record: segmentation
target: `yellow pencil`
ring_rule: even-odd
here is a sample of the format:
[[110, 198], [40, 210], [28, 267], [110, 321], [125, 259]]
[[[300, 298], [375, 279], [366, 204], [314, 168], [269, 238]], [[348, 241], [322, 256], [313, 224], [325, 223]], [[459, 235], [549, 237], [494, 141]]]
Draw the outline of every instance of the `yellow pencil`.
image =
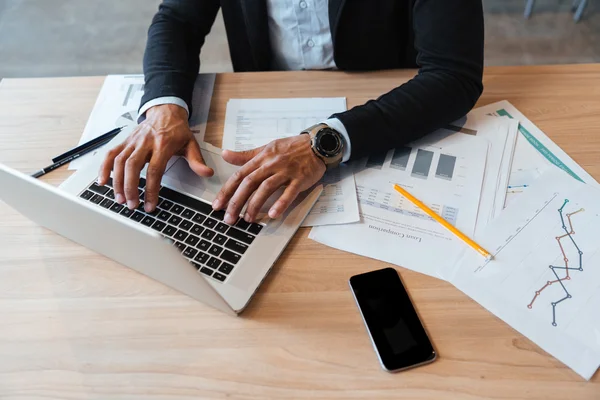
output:
[[415, 197], [399, 185], [395, 184], [394, 189], [405, 197], [431, 217], [467, 244], [489, 260], [494, 257], [482, 247], [444, 219]]

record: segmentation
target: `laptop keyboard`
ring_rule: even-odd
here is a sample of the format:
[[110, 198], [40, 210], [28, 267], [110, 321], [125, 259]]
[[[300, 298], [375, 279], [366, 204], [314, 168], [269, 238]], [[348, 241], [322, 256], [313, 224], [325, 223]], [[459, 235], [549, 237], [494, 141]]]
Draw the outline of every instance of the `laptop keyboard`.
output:
[[[240, 218], [233, 227], [223, 222], [225, 211], [213, 211], [212, 205], [165, 187], [160, 188], [158, 206], [153, 213], [144, 212], [144, 202], [142, 201], [136, 210], [130, 210], [125, 206], [115, 202], [111, 178], [107, 185], [103, 186], [93, 183], [80, 194], [81, 198], [114, 212], [124, 217], [153, 229], [170, 240], [186, 259], [190, 262], [203, 274], [223, 283], [238, 264], [263, 227], [261, 224], [249, 223]], [[144, 178], [140, 178], [139, 193], [142, 200], [146, 183]]]

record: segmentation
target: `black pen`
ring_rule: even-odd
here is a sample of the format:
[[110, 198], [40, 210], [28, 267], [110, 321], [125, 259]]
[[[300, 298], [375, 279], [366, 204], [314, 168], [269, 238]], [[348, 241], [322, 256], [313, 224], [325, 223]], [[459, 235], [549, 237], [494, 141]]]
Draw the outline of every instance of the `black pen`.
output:
[[100, 142], [104, 142], [108, 139], [111, 139], [122, 131], [126, 127], [124, 126], [122, 127], [116, 128], [87, 142], [72, 149], [52, 159], [52, 163], [56, 163], [62, 160], [75, 154], [80, 153], [85, 150], [89, 147], [93, 146]]
[[[119, 127], [105, 134], [71, 150], [53, 159], [54, 160], [59, 160], [52, 164], [30, 175], [35, 178], [38, 178], [92, 151], [102, 146], [112, 140], [117, 134], [121, 132], [124, 127]], [[98, 139], [102, 138], [102, 140]]]

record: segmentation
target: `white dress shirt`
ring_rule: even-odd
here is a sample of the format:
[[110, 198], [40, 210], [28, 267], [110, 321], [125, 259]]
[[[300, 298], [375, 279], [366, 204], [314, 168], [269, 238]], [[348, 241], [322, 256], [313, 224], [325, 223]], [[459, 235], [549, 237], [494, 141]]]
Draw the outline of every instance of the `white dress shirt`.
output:
[[[277, 70], [307, 70], [332, 69], [336, 67], [333, 57], [333, 46], [330, 28], [328, 10], [328, 0], [267, 0], [268, 26], [273, 55], [273, 62], [272, 69]], [[350, 158], [351, 148], [348, 133], [342, 122], [336, 118], [324, 120], [323, 122], [339, 132], [343, 136], [344, 146], [343, 163]], [[163, 104], [173, 104], [181, 106], [189, 113], [189, 109], [185, 101], [177, 97], [160, 97], [145, 103], [139, 110], [140, 117], [151, 107]]]

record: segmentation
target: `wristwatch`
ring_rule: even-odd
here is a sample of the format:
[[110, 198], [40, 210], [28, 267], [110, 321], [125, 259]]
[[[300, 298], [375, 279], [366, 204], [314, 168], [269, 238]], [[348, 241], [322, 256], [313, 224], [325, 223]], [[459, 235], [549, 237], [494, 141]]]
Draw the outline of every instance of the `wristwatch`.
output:
[[343, 156], [343, 150], [344, 144], [342, 136], [339, 132], [325, 124], [320, 123], [310, 127], [301, 132], [303, 134], [308, 134], [311, 139], [311, 147], [315, 155], [323, 161], [327, 169], [330, 169], [336, 167], [341, 163]]

